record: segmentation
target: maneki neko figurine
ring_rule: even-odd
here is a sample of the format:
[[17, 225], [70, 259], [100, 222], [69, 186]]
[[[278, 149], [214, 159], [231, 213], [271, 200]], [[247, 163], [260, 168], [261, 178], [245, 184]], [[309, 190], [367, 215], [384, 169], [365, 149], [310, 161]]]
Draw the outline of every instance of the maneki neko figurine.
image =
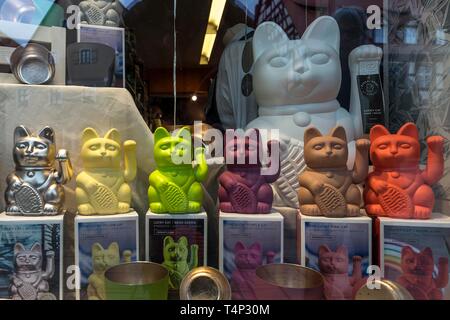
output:
[[405, 219], [430, 219], [435, 201], [435, 197], [431, 186], [440, 180], [444, 172], [444, 157], [443, 152], [444, 138], [440, 136], [432, 136], [427, 138], [428, 152], [428, 161], [425, 170], [420, 170], [420, 148], [418, 128], [412, 123], [405, 123], [396, 134], [391, 134], [383, 125], [377, 125], [372, 128], [370, 134], [371, 145], [370, 152], [370, 158], [374, 166], [374, 170], [368, 177], [364, 195], [366, 212], [372, 216], [382, 216]]
[[337, 99], [342, 80], [342, 72], [339, 54], [340, 50], [340, 31], [337, 23], [331, 16], [321, 16], [313, 21], [308, 27], [301, 39], [290, 39], [283, 29], [275, 23], [268, 21], [259, 25], [253, 36], [253, 46], [254, 64], [252, 69], [254, 94], [258, 105], [258, 117], [249, 123], [246, 128], [270, 129], [279, 130], [280, 136], [281, 162], [280, 178], [272, 184], [275, 193], [274, 206], [298, 208], [297, 191], [299, 187], [297, 177], [305, 169], [304, 154], [304, 134], [308, 128], [313, 126], [325, 134], [338, 126], [344, 127], [347, 135], [348, 151], [347, 165], [349, 169], [353, 167], [357, 151], [356, 140], [363, 136], [362, 107], [358, 82], [358, 77], [364, 65], [370, 65], [371, 74], [378, 74], [382, 56], [382, 49], [370, 44], [358, 47], [352, 51], [349, 57], [349, 63], [351, 74], [351, 95], [350, 106], [341, 106]]
[[[136, 159], [136, 142], [132, 140], [127, 140], [122, 144], [119, 132], [115, 129], [109, 130], [104, 137], [100, 137], [94, 129], [87, 128], [83, 131], [82, 138], [81, 158], [83, 163], [84, 169], [76, 178], [77, 185], [76, 192], [78, 211], [79, 215], [108, 215], [121, 214], [130, 212], [131, 196], [131, 189], [129, 183], [133, 181], [136, 175], [137, 168]], [[124, 155], [124, 166], [122, 166], [122, 158]]]
[[[208, 169], [203, 148], [198, 148], [194, 150], [195, 155], [192, 158], [192, 138], [189, 128], [184, 127], [172, 134], [168, 132], [164, 127], [158, 127], [154, 134], [154, 157], [157, 168], [149, 177], [150, 186], [148, 192], [150, 210], [154, 213], [186, 214], [191, 213], [198, 213], [201, 211], [203, 198], [203, 190], [201, 182], [205, 180], [208, 173]], [[192, 162], [195, 157], [195, 163]]]
[[[226, 159], [232, 160], [232, 163], [227, 163], [227, 170], [219, 178], [220, 185], [219, 192], [220, 209], [222, 212], [250, 214], [266, 214], [271, 212], [273, 199], [273, 192], [270, 184], [276, 181], [279, 176], [279, 170], [270, 174], [262, 174], [262, 163], [261, 159], [262, 151], [262, 144], [260, 135], [258, 130], [248, 130], [246, 136], [226, 135], [234, 137], [230, 141], [226, 141], [225, 152]], [[271, 140], [268, 144], [268, 152], [273, 152], [273, 145], [279, 143]], [[242, 153], [243, 163], [239, 163], [238, 158]]]
[[[15, 171], [10, 174], [7, 178], [7, 186], [5, 194], [6, 206], [6, 215], [41, 216], [48, 216], [57, 215], [63, 212], [63, 206], [65, 195], [63, 185], [69, 181], [73, 174], [72, 167], [67, 150], [62, 149], [57, 152], [55, 144], [55, 133], [52, 128], [46, 127], [36, 134], [31, 133], [28, 129], [23, 126], [17, 126], [14, 132], [14, 145], [13, 154], [15, 165]], [[55, 168], [55, 162], [58, 162], [58, 168]]]
[[299, 177], [300, 187], [298, 193], [301, 214], [312, 216], [341, 217], [353, 217], [360, 216], [360, 211], [362, 196], [361, 192], [357, 185], [365, 180], [368, 173], [368, 150], [371, 143], [366, 139], [360, 139], [356, 141], [356, 148], [357, 152], [353, 170], [348, 170], [347, 166], [348, 154], [348, 144], [345, 129], [339, 125], [331, 131], [329, 135], [322, 135], [320, 131], [314, 127], [309, 128], [304, 135], [305, 147], [305, 160], [307, 168]]

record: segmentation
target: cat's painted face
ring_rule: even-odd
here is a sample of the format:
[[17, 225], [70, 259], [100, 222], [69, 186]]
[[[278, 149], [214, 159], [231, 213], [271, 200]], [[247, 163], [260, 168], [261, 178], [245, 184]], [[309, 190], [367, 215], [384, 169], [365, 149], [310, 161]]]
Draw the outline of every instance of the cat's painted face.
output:
[[408, 123], [401, 127], [397, 134], [391, 134], [383, 125], [376, 125], [371, 129], [370, 138], [371, 142], [370, 155], [372, 161], [375, 167], [380, 168], [408, 168], [415, 167], [419, 164], [420, 158], [420, 151], [419, 136], [417, 128], [414, 123]]
[[[188, 129], [183, 128], [178, 131], [176, 135], [171, 135], [163, 126], [156, 129], [154, 136], [154, 157], [158, 167], [170, 167], [174, 165], [186, 165], [191, 166], [192, 156], [192, 148], [191, 135]], [[174, 164], [174, 160], [179, 162]]]
[[14, 248], [14, 259], [16, 268], [20, 271], [37, 271], [41, 270], [42, 264], [42, 252], [41, 245], [37, 243], [32, 246], [30, 250], [25, 249], [25, 248], [21, 243], [17, 243]]
[[265, 22], [258, 27], [253, 38], [254, 56], [255, 65], [253, 73], [255, 97], [259, 105], [264, 107], [286, 105], [297, 105], [311, 103], [326, 102], [337, 99], [341, 84], [341, 67], [339, 53], [340, 30], [336, 22], [332, 17], [322, 17], [313, 22], [307, 30], [301, 40], [290, 40], [283, 30], [273, 22]]
[[111, 129], [102, 139], [95, 130], [91, 128], [84, 129], [82, 136], [82, 144], [81, 155], [83, 162], [84, 168], [120, 168], [121, 164], [121, 142], [119, 132], [115, 129]]
[[181, 237], [176, 243], [173, 238], [167, 235], [164, 240], [164, 260], [167, 261], [177, 262], [180, 261], [187, 261], [188, 255], [188, 241], [186, 237]]
[[93, 269], [96, 271], [104, 271], [110, 267], [120, 264], [120, 253], [118, 243], [114, 242], [109, 245], [108, 249], [104, 249], [99, 243], [94, 243], [92, 247], [92, 257]]
[[13, 153], [16, 166], [27, 167], [48, 167], [53, 165], [55, 158], [55, 152], [54, 133], [53, 129], [46, 127], [40, 131], [37, 135], [31, 134], [24, 126], [20, 126], [15, 129], [14, 136], [14, 151]]
[[339, 247], [336, 252], [331, 251], [326, 245], [322, 245], [319, 249], [319, 267], [321, 272], [325, 274], [348, 274], [348, 268], [349, 262], [347, 249], [343, 246]]
[[431, 248], [426, 248], [419, 253], [414, 252], [408, 245], [402, 249], [401, 260], [401, 266], [402, 270], [405, 274], [424, 275], [430, 275], [433, 273], [434, 265], [433, 254]]
[[337, 168], [346, 166], [348, 155], [348, 148], [346, 134], [343, 127], [337, 127], [333, 129], [330, 135], [324, 136], [316, 128], [312, 127], [307, 130], [304, 135], [304, 158], [308, 167], [313, 169], [328, 168]]
[[252, 244], [248, 249], [242, 242], [237, 242], [234, 249], [235, 255], [235, 264], [238, 269], [255, 269], [262, 265], [262, 248], [260, 243], [256, 243]]
[[225, 154], [227, 160], [226, 163], [231, 164], [260, 167], [261, 166], [260, 157], [260, 136], [258, 130], [252, 130], [249, 134], [244, 136], [231, 134], [235, 131], [230, 129], [227, 133], [227, 138]]

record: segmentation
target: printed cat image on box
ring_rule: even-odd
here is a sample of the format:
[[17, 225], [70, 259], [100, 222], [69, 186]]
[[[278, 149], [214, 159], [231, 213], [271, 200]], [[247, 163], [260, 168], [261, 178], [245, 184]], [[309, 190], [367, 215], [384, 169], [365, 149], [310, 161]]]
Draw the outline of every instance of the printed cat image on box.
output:
[[[14, 263], [15, 269], [11, 279], [10, 291], [13, 300], [56, 300], [56, 296], [50, 292], [49, 281], [54, 276], [55, 270], [54, 252], [50, 250], [43, 254], [41, 245], [38, 243], [33, 244], [30, 249], [26, 249], [22, 243], [17, 243], [14, 247]], [[46, 260], [46, 265], [45, 270], [43, 270], [43, 260]]]
[[365, 279], [363, 278], [362, 263], [361, 264], [362, 258], [359, 256], [352, 256], [352, 272], [349, 276], [349, 267], [350, 261], [348, 251], [345, 246], [339, 246], [336, 251], [332, 251], [326, 244], [319, 247], [319, 267], [320, 271], [324, 277], [325, 283], [325, 296], [327, 300], [352, 300], [357, 291], [365, 284]]
[[118, 265], [122, 260], [125, 264], [131, 262], [132, 252], [129, 250], [124, 250], [121, 257], [119, 246], [117, 242], [112, 242], [105, 250], [99, 242], [92, 245], [92, 266], [93, 272], [88, 279], [89, 284], [87, 290], [88, 300], [106, 300], [105, 291], [105, 271], [111, 267]]
[[428, 247], [420, 252], [415, 252], [410, 246], [406, 246], [402, 249], [401, 258], [401, 266], [403, 274], [397, 278], [397, 282], [406, 288], [416, 300], [442, 300], [443, 296], [442, 289], [446, 287], [449, 281], [448, 268], [448, 258], [444, 257], [439, 258], [437, 266], [437, 273], [434, 272], [435, 266], [432, 249]]
[[446, 228], [434, 227], [404, 226], [384, 225], [384, 237], [383, 250], [381, 254], [382, 258], [382, 267], [386, 279], [392, 280], [397, 282], [406, 288], [416, 300], [450, 300], [450, 292], [449, 271], [448, 262], [450, 258], [450, 229]]
[[[232, 275], [231, 281], [232, 297], [233, 300], [256, 300], [257, 296], [256, 292], [257, 288], [255, 285], [257, 283], [256, 270], [259, 267], [263, 265], [264, 257], [263, 249], [260, 243], [256, 242], [247, 248], [242, 242], [238, 241], [235, 246], [235, 255], [234, 260], [236, 268]], [[273, 263], [275, 253], [269, 250], [265, 255], [266, 264]]]
[[42, 224], [32, 223], [30, 224], [23, 223], [19, 224], [0, 224], [0, 298], [4, 299], [23, 300], [53, 300], [62, 298], [61, 255], [61, 224]]
[[[181, 282], [188, 272], [198, 266], [198, 252], [199, 246], [195, 244], [189, 246], [188, 239], [184, 236], [180, 237], [177, 242], [170, 236], [165, 236], [163, 244], [164, 247], [163, 251], [164, 259], [163, 265], [169, 270], [169, 285], [171, 289], [179, 289]], [[188, 256], [190, 257], [188, 262]]]

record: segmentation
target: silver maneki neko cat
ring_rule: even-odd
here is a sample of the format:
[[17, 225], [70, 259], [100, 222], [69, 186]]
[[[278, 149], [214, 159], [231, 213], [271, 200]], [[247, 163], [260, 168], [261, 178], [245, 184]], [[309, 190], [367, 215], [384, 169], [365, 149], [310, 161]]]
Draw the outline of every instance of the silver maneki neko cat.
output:
[[[56, 153], [55, 138], [55, 134], [53, 129], [49, 127], [45, 127], [37, 134], [32, 134], [23, 126], [19, 126], [15, 128], [14, 137], [14, 148], [13, 153], [16, 169], [7, 178], [7, 188], [5, 194], [6, 206], [6, 213], [9, 215], [25, 215], [29, 216], [44, 215], [56, 215], [62, 212], [64, 199], [64, 190], [63, 185], [70, 180], [73, 174], [72, 166], [67, 151], [62, 149]], [[54, 168], [55, 159], [58, 163], [58, 169]]]

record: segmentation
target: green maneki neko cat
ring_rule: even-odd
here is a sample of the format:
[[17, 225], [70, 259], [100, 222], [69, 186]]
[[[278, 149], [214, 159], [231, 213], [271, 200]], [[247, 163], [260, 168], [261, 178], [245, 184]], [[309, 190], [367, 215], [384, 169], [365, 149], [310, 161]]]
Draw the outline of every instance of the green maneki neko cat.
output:
[[192, 140], [189, 128], [183, 127], [172, 134], [162, 127], [158, 127], [154, 134], [154, 157], [157, 168], [149, 177], [150, 186], [148, 190], [150, 209], [153, 213], [187, 214], [192, 213], [198, 213], [202, 210], [203, 192], [201, 182], [206, 179], [208, 172], [208, 168], [205, 157], [203, 148], [196, 148], [192, 157]]

